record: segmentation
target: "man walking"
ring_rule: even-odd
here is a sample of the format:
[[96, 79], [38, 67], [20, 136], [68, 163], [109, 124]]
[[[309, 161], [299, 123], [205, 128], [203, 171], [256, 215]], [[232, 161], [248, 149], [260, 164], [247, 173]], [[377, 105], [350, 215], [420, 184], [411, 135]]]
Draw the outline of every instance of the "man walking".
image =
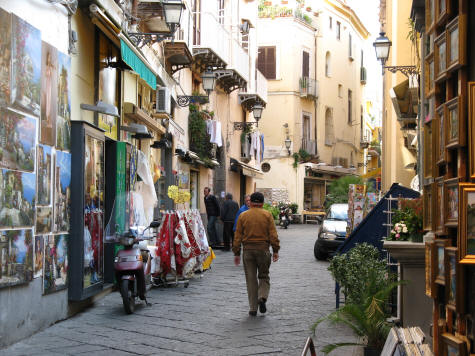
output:
[[235, 232], [237, 227], [237, 222], [240, 215], [242, 213], [245, 211], [249, 210], [250, 206], [250, 195], [245, 195], [244, 200], [245, 204], [241, 206], [235, 218], [233, 229], [233, 232]]
[[220, 216], [220, 209], [219, 204], [217, 199], [214, 195], [210, 194], [210, 188], [205, 186], [204, 191], [204, 200], [208, 221], [207, 228], [209, 239], [209, 243], [212, 248], [216, 247], [219, 243], [218, 237], [217, 237], [216, 224], [217, 217]]
[[269, 268], [271, 263], [271, 255], [269, 251], [269, 245], [273, 248], [272, 261], [277, 262], [279, 257], [278, 252], [280, 248], [280, 244], [272, 215], [267, 211], [262, 209], [264, 198], [263, 193], [255, 192], [250, 196], [251, 207], [249, 210], [241, 214], [238, 219], [233, 248], [236, 266], [240, 265], [241, 243], [243, 246], [243, 263], [246, 280], [249, 304], [249, 316], [256, 316], [258, 306], [261, 313], [266, 313], [266, 302], [268, 298], [270, 286]]
[[224, 251], [230, 251], [233, 242], [234, 236], [233, 226], [236, 215], [239, 209], [239, 205], [233, 199], [232, 194], [228, 193], [225, 198], [224, 202], [221, 209], [221, 219], [224, 225], [223, 228], [223, 235]]

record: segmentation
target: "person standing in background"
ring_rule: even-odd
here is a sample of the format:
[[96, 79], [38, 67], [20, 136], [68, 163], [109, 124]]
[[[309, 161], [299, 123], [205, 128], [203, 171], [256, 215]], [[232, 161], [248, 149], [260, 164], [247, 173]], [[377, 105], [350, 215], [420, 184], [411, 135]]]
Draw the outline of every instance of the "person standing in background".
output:
[[227, 193], [221, 209], [221, 219], [224, 225], [223, 230], [223, 235], [224, 251], [230, 251], [232, 246], [234, 237], [234, 233], [233, 228], [236, 215], [239, 209], [239, 205], [233, 199], [233, 194]]
[[242, 213], [250, 208], [250, 203], [251, 203], [250, 199], [250, 195], [245, 195], [244, 200], [245, 204], [241, 206], [241, 207], [238, 211], [234, 221], [233, 232], [235, 232], [237, 227], [237, 222], [240, 215]]
[[214, 195], [210, 194], [210, 188], [205, 186], [204, 191], [204, 200], [208, 221], [207, 228], [210, 247], [214, 248], [220, 244], [220, 242], [217, 235], [216, 226], [217, 217], [220, 216], [220, 207], [217, 199]]

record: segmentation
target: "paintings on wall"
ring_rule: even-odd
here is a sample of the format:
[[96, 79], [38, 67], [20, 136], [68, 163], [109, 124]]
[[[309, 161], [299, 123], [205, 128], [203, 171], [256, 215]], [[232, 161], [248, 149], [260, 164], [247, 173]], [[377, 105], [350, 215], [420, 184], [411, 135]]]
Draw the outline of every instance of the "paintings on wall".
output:
[[12, 51], [11, 100], [14, 106], [18, 107], [27, 112], [36, 116], [40, 115], [41, 65], [41, 32], [30, 24], [15, 15], [12, 15]]
[[56, 48], [43, 41], [42, 44], [42, 67], [41, 90], [41, 109], [40, 142], [51, 146], [55, 146], [56, 132], [56, 122], [57, 110], [56, 110], [58, 83], [57, 77], [58, 73], [58, 52]]
[[0, 231], [0, 288], [21, 284], [29, 282], [33, 279], [33, 235], [31, 229], [24, 229], [22, 230], [8, 230]]
[[0, 32], [3, 36], [0, 36], [0, 105], [5, 106], [9, 104], [10, 100], [11, 92], [10, 88], [11, 82], [11, 14], [7, 12], [0, 8]]
[[37, 278], [42, 276], [43, 271], [44, 249], [44, 238], [46, 238], [42, 235], [35, 236], [34, 263], [34, 278]]
[[34, 218], [35, 198], [36, 178], [35, 174], [2, 169], [0, 172], [0, 228], [32, 227], [34, 224]]
[[52, 168], [52, 148], [48, 146], [42, 145], [38, 145], [37, 152], [37, 205], [42, 206], [51, 204]]
[[70, 76], [71, 66], [70, 57], [58, 51], [58, 61], [57, 84], [57, 102], [56, 137], [56, 147], [59, 149], [68, 151], [70, 148], [70, 136], [71, 126], [70, 122], [71, 118], [71, 81]]
[[50, 233], [52, 230], [53, 215], [53, 211], [52, 207], [37, 207], [36, 212], [36, 224], [35, 233], [37, 234], [41, 234]]
[[70, 209], [70, 201], [71, 197], [70, 193], [71, 171], [71, 154], [60, 151], [56, 151], [55, 168], [55, 180], [54, 187], [55, 191], [54, 198], [54, 232], [65, 232], [69, 231]]
[[0, 109], [0, 167], [5, 168], [30, 172], [34, 172], [34, 160], [36, 129], [36, 119], [19, 114], [9, 110]]
[[458, 234], [458, 242], [460, 263], [475, 264], [475, 184], [471, 183], [460, 183], [459, 188], [460, 189], [459, 194], [461, 202], [460, 205], [460, 226]]
[[43, 283], [43, 294], [47, 294], [67, 288], [68, 255], [68, 234], [62, 234], [60, 235], [51, 235], [45, 236], [44, 245]]

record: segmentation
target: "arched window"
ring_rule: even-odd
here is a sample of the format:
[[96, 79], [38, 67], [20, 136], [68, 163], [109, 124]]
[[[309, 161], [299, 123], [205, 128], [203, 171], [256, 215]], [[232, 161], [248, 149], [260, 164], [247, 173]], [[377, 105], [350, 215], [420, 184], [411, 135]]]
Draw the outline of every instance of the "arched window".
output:
[[326, 110], [325, 117], [325, 145], [330, 145], [330, 146], [334, 144], [334, 132], [333, 123], [332, 112], [331, 108], [327, 108]]
[[331, 73], [331, 56], [329, 51], [326, 52], [325, 63], [325, 75], [328, 77], [330, 77]]

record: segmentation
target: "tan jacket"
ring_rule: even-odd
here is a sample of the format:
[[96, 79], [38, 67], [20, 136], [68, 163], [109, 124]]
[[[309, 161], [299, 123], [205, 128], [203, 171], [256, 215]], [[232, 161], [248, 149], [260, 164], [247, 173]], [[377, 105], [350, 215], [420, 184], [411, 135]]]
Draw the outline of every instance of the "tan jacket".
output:
[[251, 249], [268, 250], [270, 245], [272, 246], [273, 253], [279, 253], [280, 245], [273, 217], [272, 217], [271, 213], [261, 208], [252, 207], [248, 211], [244, 212], [239, 216], [232, 249], [235, 256], [239, 256], [241, 251], [241, 242], [244, 249]]

